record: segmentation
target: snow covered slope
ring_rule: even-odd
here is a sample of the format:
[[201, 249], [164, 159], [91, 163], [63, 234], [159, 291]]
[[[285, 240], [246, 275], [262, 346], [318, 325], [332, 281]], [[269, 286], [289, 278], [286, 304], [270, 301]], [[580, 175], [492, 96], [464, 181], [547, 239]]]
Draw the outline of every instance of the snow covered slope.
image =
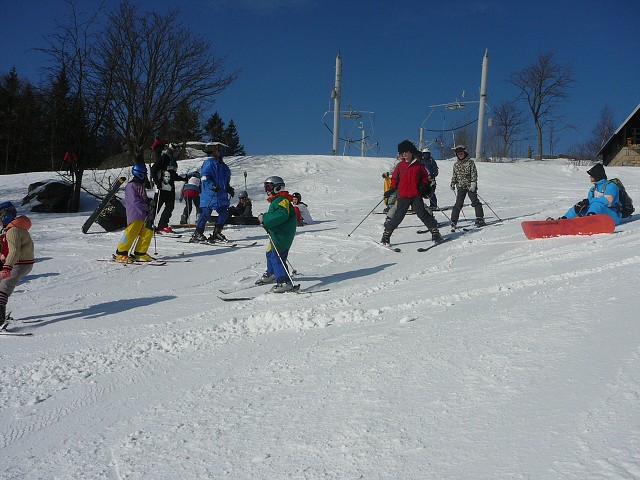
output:
[[[291, 192], [299, 191], [318, 223], [299, 229], [289, 259], [303, 288], [330, 288], [326, 293], [271, 295], [261, 286], [238, 293], [259, 296], [250, 302], [222, 302], [219, 290], [250, 286], [264, 270], [265, 232], [258, 227], [235, 227], [224, 230], [228, 238], [256, 240], [259, 246], [237, 249], [193, 245], [158, 236], [149, 253], [190, 262], [153, 266], [125, 266], [95, 261], [113, 254], [121, 233], [106, 233], [96, 224], [86, 236], [79, 229], [96, 202], [87, 196], [80, 214], [29, 214], [38, 263], [9, 300], [15, 319], [41, 321], [14, 325], [13, 331], [34, 332], [33, 337], [0, 337], [0, 479], [101, 479], [256, 479], [595, 478], [624, 479], [640, 477], [640, 331], [637, 288], [640, 259], [640, 221], [621, 224], [614, 234], [526, 241], [519, 222], [559, 215], [585, 196], [590, 184], [585, 168], [563, 162], [478, 163], [480, 195], [504, 222], [462, 235], [423, 254], [415, 250], [431, 243], [415, 216], [408, 216], [392, 238], [403, 250], [397, 254], [379, 246], [384, 216], [372, 214], [351, 236], [347, 236], [382, 197], [382, 173], [392, 167], [393, 159], [317, 156], [274, 156], [229, 158], [235, 190], [247, 188], [257, 214], [267, 208], [261, 183], [269, 175], [283, 176]], [[20, 203], [29, 182], [49, 177], [43, 173], [0, 177], [2, 199]], [[640, 168], [610, 168], [607, 174], [621, 177], [632, 196], [640, 205]], [[441, 161], [437, 194], [441, 205], [451, 205], [451, 161]], [[180, 173], [200, 164], [200, 159], [180, 162]], [[183, 204], [177, 202], [172, 221], [178, 220]], [[468, 206], [463, 213], [470, 222], [474, 214]], [[487, 221], [496, 218], [485, 206]]]

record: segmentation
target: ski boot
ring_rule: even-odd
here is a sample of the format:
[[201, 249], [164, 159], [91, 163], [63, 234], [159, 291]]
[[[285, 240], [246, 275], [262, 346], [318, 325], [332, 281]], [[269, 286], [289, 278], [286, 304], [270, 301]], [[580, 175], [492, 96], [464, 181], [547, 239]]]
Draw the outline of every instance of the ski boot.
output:
[[390, 244], [390, 238], [392, 233], [393, 232], [385, 229], [381, 240], [382, 245], [389, 246]]
[[294, 290], [294, 287], [292, 283], [287, 279], [286, 281], [280, 282], [279, 282], [271, 288], [271, 292], [274, 293], [284, 293], [289, 292]]
[[443, 243], [444, 239], [437, 229], [433, 231], [432, 232], [432, 242], [435, 244]]
[[456, 222], [452, 222], [451, 225], [451, 232], [454, 233], [455, 233], [457, 227], [457, 223]]
[[276, 279], [275, 274], [272, 273], [270, 274], [266, 272], [254, 283], [257, 285], [263, 285], [273, 283]]
[[189, 241], [189, 243], [203, 243], [207, 242], [207, 238], [204, 236], [203, 232], [196, 229], [196, 230], [192, 236]]
[[480, 217], [475, 220], [475, 226], [477, 227], [481, 227], [486, 226], [486, 223], [484, 219]]

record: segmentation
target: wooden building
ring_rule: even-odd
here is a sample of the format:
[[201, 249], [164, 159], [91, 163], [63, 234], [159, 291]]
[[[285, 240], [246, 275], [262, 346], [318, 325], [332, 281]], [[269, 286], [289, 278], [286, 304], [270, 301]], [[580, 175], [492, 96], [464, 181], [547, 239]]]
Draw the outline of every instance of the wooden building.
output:
[[640, 103], [631, 114], [618, 128], [599, 151], [597, 156], [602, 157], [604, 165], [615, 166], [640, 166]]

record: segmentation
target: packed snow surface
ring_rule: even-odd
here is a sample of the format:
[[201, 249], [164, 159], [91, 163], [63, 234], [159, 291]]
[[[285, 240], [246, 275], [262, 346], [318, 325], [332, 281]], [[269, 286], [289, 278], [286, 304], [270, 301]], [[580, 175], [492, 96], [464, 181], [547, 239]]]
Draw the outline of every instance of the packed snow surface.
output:
[[[259, 227], [227, 227], [229, 239], [258, 241], [258, 245], [244, 248], [207, 247], [158, 236], [149, 250], [162, 258], [188, 260], [159, 266], [127, 266], [95, 261], [112, 255], [122, 232], [107, 233], [96, 223], [85, 236], [80, 228], [98, 201], [86, 194], [79, 214], [40, 214], [18, 207], [32, 219], [37, 264], [11, 297], [8, 307], [16, 321], [10, 330], [35, 334], [30, 337], [0, 336], [0, 478], [5, 479], [524, 479], [640, 478], [640, 332], [638, 290], [640, 255], [640, 223], [637, 214], [608, 235], [526, 240], [519, 222], [561, 215], [588, 192], [588, 168], [565, 161], [478, 163], [479, 189], [488, 222], [499, 216], [502, 222], [477, 230], [452, 234], [444, 224], [440, 231], [453, 240], [421, 254], [416, 250], [431, 243], [416, 215], [409, 215], [391, 237], [401, 254], [380, 247], [383, 173], [393, 167], [393, 159], [320, 156], [229, 157], [235, 191], [247, 189], [257, 214], [268, 209], [261, 182], [270, 175], [283, 176], [290, 192], [299, 191], [317, 223], [300, 228], [288, 259], [303, 290], [330, 288], [326, 293], [268, 294], [265, 286], [246, 289], [227, 296], [256, 296], [251, 301], [223, 302], [219, 291], [251, 286], [265, 269], [266, 233]], [[0, 176], [2, 199], [20, 204], [31, 182], [52, 178], [51, 172]], [[640, 168], [607, 168], [608, 177], [621, 177], [635, 201], [640, 204]], [[453, 204], [449, 185], [453, 161], [440, 161], [437, 196], [442, 207]], [[94, 192], [128, 170], [85, 173], [85, 186]], [[180, 174], [201, 164], [201, 159], [180, 161]], [[473, 208], [466, 206], [460, 224], [472, 223]], [[171, 221], [176, 224], [184, 204], [177, 202]], [[434, 213], [445, 224], [451, 211]]]

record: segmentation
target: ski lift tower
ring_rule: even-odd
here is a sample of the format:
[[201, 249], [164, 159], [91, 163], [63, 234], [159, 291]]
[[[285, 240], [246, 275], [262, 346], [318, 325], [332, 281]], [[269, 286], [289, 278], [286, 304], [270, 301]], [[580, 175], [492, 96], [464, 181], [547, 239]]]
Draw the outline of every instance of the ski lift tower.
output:
[[478, 115], [477, 137], [476, 142], [476, 151], [475, 158], [478, 159], [484, 158], [484, 152], [483, 154], [484, 147], [483, 143], [484, 137], [484, 120], [486, 103], [487, 91], [488, 58], [488, 49], [486, 49], [483, 59], [482, 66], [482, 71], [480, 93], [480, 99]]
[[334, 88], [331, 95], [334, 100], [334, 114], [333, 137], [333, 146], [332, 151], [333, 155], [338, 155], [339, 139], [340, 107], [341, 85], [342, 69], [340, 51], [336, 58], [336, 67]]

